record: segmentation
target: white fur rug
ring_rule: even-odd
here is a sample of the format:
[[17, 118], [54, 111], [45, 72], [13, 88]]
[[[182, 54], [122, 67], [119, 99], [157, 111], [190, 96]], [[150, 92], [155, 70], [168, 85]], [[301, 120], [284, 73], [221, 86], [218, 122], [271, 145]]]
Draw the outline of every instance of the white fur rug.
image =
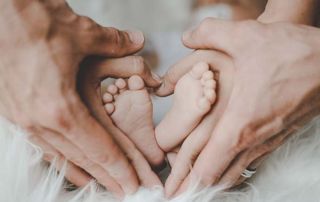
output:
[[[191, 190], [178, 198], [171, 200], [171, 202], [189, 202], [193, 201], [202, 202], [289, 202], [320, 202], [320, 119], [314, 121], [296, 135], [288, 142], [270, 156], [258, 170], [257, 174], [251, 181], [245, 189], [229, 192], [219, 192], [217, 188], [212, 187], [199, 193], [195, 193]], [[94, 183], [83, 189], [70, 192], [66, 191], [62, 174], [59, 175], [53, 168], [49, 167], [41, 161], [41, 150], [27, 141], [24, 132], [16, 126], [0, 118], [0, 202], [111, 202], [116, 201], [106, 192], [100, 191], [95, 187]], [[142, 188], [135, 195], [126, 197], [125, 202], [162, 202], [167, 201], [163, 198], [161, 190], [147, 190]]]

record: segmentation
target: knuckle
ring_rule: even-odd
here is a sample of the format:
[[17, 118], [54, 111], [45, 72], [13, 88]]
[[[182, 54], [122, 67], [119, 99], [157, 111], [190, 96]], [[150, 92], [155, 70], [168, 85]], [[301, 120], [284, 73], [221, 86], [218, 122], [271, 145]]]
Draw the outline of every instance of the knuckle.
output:
[[207, 17], [209, 18], [205, 18], [200, 24], [197, 30], [197, 32], [203, 35], [204, 34], [208, 32], [209, 28], [213, 21], [213, 18]]
[[243, 44], [252, 44], [252, 41], [256, 42], [254, 44], [261, 42], [265, 40], [266, 30], [265, 30], [263, 25], [258, 22], [254, 20], [247, 20], [245, 21], [241, 21], [237, 23], [239, 23], [238, 26], [235, 27], [235, 31], [234, 34], [238, 36], [241, 36], [242, 41], [244, 41]]
[[106, 42], [107, 40], [110, 44], [110, 52], [116, 54], [121, 55], [125, 55], [126, 51], [126, 42], [124, 34], [122, 32], [115, 28], [106, 28], [105, 31], [101, 32], [103, 33], [101, 39], [102, 37], [102, 41], [106, 36]]
[[48, 120], [48, 125], [49, 125], [55, 128], [58, 128], [64, 131], [69, 131], [71, 127], [69, 116], [69, 109], [67, 105], [62, 103], [60, 104], [55, 104], [55, 103], [48, 106], [46, 107], [48, 107], [45, 114], [46, 116], [46, 120]]
[[79, 166], [80, 166], [85, 169], [90, 168], [92, 165], [93, 164], [89, 159], [82, 155], [77, 155], [79, 156], [70, 157], [69, 160], [70, 161]]
[[223, 177], [223, 179], [224, 183], [225, 183], [231, 186], [232, 185], [234, 184], [236, 180], [235, 178], [236, 177], [230, 174], [231, 173], [226, 173]]
[[81, 29], [86, 30], [90, 30], [97, 27], [97, 24], [90, 18], [85, 16], [81, 16], [77, 18], [79, 24], [81, 28]]
[[[95, 162], [99, 163], [99, 164], [108, 166], [113, 165], [120, 160], [120, 156], [119, 152], [117, 148], [108, 148], [110, 149], [107, 151], [111, 153], [105, 153], [105, 152], [94, 155], [92, 158]], [[114, 147], [116, 147], [115, 145]], [[110, 155], [111, 154], [113, 155]]]
[[107, 31], [110, 38], [114, 44], [116, 44], [120, 47], [124, 46], [123, 45], [123, 38], [122, 34], [118, 29], [114, 28], [108, 28]]
[[79, 162], [80, 164], [79, 165], [85, 169], [88, 170], [92, 170], [90, 169], [94, 168], [94, 163], [93, 162], [86, 158]]
[[36, 127], [35, 125], [31, 119], [26, 117], [20, 117], [22, 118], [18, 118], [14, 121], [16, 122], [24, 129], [28, 132], [33, 133], [36, 131]]
[[241, 152], [245, 149], [249, 147], [253, 146], [255, 139], [255, 134], [254, 136], [255, 131], [254, 126], [253, 128], [252, 124], [246, 124], [240, 131], [239, 135], [236, 142], [234, 143], [237, 143], [232, 146], [232, 152], [236, 152], [234, 153], [237, 154]]
[[269, 152], [271, 152], [272, 148], [271, 146], [267, 144], [264, 144], [260, 146], [254, 150], [253, 149], [254, 153], [254, 156], [255, 158], [265, 154]]
[[141, 153], [136, 149], [131, 149], [131, 151], [127, 153], [127, 155], [130, 161], [133, 162], [139, 162], [139, 159], [140, 161], [142, 156]]

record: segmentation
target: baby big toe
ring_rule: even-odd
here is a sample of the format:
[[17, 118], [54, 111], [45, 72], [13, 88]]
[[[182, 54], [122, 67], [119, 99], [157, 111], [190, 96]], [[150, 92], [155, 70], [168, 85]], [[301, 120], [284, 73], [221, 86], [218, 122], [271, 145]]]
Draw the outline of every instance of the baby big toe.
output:
[[140, 76], [134, 75], [135, 76], [131, 76], [128, 81], [128, 85], [130, 90], [140, 90], [144, 88], [145, 87], [144, 82], [142, 78]]
[[205, 88], [204, 90], [204, 94], [206, 99], [209, 100], [210, 103], [213, 104], [216, 98], [216, 94], [214, 90], [211, 88]]
[[108, 103], [104, 105], [106, 112], [110, 115], [114, 112], [115, 108], [114, 104], [112, 103]]
[[208, 71], [209, 67], [209, 65], [208, 64], [204, 62], [200, 62], [200, 63], [195, 64], [192, 69], [191, 72], [191, 76], [196, 79], [198, 79], [202, 78], [203, 73], [207, 71]]

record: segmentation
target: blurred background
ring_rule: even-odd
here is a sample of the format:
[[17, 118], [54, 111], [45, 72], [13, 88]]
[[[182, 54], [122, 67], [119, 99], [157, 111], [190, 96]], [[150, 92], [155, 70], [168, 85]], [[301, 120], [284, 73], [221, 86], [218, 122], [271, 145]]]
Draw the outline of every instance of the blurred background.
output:
[[[164, 74], [168, 68], [192, 51], [184, 47], [181, 41], [181, 36], [184, 30], [197, 25], [203, 19], [207, 17], [213, 17], [223, 19], [241, 20], [257, 18], [263, 11], [267, 0], [89, 0], [67, 0], [74, 11], [81, 15], [89, 16], [101, 25], [115, 27], [122, 30], [140, 30], [144, 32], [146, 39], [145, 49], [138, 54], [143, 56], [150, 66], [153, 71], [160, 75]], [[158, 123], [171, 105], [171, 97], [165, 98], [154, 98], [154, 106], [155, 122]]]

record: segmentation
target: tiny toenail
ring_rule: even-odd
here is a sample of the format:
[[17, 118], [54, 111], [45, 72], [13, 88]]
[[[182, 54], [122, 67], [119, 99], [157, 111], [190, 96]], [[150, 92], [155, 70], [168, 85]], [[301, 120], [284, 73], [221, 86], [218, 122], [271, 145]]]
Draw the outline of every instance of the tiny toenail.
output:
[[111, 94], [107, 93], [106, 92], [103, 96], [103, 101], [105, 102], [109, 102], [113, 101], [113, 96]]
[[110, 87], [109, 85], [107, 89], [109, 93], [113, 94], [117, 93], [118, 89], [115, 85], [110, 85]]
[[125, 88], [126, 87], [126, 83], [125, 80], [120, 78], [120, 80], [119, 78], [116, 82], [116, 86], [117, 86], [121, 89]]
[[205, 94], [206, 98], [210, 100], [211, 103], [215, 98], [215, 92], [213, 91], [208, 91], [210, 90], [206, 91], [205, 90]]
[[107, 104], [104, 106], [108, 114], [112, 114], [114, 112], [115, 108], [115, 106], [114, 105], [109, 103], [110, 104]]

